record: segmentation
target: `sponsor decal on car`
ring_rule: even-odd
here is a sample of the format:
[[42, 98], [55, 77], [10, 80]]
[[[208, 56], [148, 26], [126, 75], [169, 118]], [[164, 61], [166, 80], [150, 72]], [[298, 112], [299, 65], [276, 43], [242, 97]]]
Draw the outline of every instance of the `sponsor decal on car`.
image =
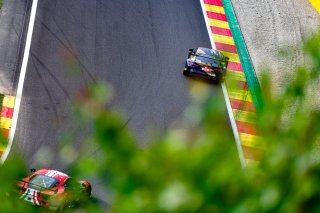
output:
[[21, 195], [20, 199], [25, 201], [30, 202], [35, 205], [40, 205], [40, 200], [39, 191], [34, 189], [28, 188], [27, 188], [25, 192]]
[[64, 176], [68, 177], [69, 176], [61, 172], [54, 170], [49, 170], [45, 175], [49, 177], [53, 177], [53, 178], [57, 176], [57, 175], [60, 176]]

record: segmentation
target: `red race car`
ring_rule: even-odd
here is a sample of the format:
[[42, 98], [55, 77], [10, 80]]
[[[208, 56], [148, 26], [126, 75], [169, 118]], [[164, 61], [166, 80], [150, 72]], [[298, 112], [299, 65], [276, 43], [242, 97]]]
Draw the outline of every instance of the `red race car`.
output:
[[54, 210], [58, 210], [62, 209], [66, 207], [70, 207], [74, 206], [78, 202], [85, 200], [90, 199], [91, 195], [91, 184], [85, 180], [77, 181], [65, 174], [61, 172], [55, 170], [47, 169], [41, 169], [37, 171], [33, 170], [33, 174], [28, 177], [24, 178], [17, 183], [18, 187], [18, 192], [20, 196], [20, 199], [30, 202], [35, 205], [40, 206]]

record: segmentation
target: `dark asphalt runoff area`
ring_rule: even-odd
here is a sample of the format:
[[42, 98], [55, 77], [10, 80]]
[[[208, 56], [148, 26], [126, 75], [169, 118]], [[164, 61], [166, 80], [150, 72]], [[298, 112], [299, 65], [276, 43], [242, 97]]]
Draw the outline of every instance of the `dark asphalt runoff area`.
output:
[[[194, 80], [183, 77], [182, 72], [188, 49], [200, 46], [210, 47], [209, 39], [199, 1], [189, 0], [167, 0], [163, 1], [145, 0], [123, 0], [119, 1], [97, 0], [40, 0], [38, 7], [29, 60], [25, 81], [15, 140], [11, 154], [21, 153], [26, 160], [30, 168], [49, 167], [62, 171], [66, 171], [70, 165], [63, 164], [56, 153], [60, 150], [59, 142], [63, 136], [71, 132], [76, 136], [73, 141], [75, 147], [82, 143], [87, 133], [77, 130], [77, 124], [73, 123], [72, 110], [74, 97], [78, 94], [80, 89], [94, 82], [102, 80], [110, 83], [114, 90], [114, 97], [110, 104], [112, 110], [123, 112], [127, 126], [134, 134], [141, 145], [148, 143], [148, 134], [146, 129], [154, 128], [161, 133], [170, 128], [171, 124], [183, 116], [184, 111], [191, 101], [188, 84]], [[93, 195], [104, 202], [108, 202], [107, 196], [101, 189], [102, 182], [98, 180], [89, 180], [93, 186]], [[220, 86], [212, 84], [210, 87], [211, 93], [221, 95]], [[77, 72], [72, 71], [68, 65], [70, 61], [74, 61]], [[39, 150], [47, 154], [37, 154]]]

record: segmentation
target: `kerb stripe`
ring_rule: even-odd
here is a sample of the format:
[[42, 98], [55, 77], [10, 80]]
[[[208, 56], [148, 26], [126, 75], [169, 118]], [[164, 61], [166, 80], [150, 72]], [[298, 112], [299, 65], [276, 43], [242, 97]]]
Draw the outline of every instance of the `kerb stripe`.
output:
[[235, 71], [228, 69], [227, 73], [227, 77], [226, 80], [230, 80], [229, 79], [233, 80], [246, 81], [245, 77], [243, 72]]
[[259, 149], [246, 146], [242, 146], [244, 153], [244, 154], [247, 159], [250, 159], [258, 161], [262, 158], [262, 154], [263, 154], [262, 150], [259, 150]]
[[218, 43], [223, 43], [231, 45], [235, 45], [233, 38], [228, 36], [224, 36], [216, 34], [214, 34], [214, 37], [215, 41], [220, 42]]
[[233, 110], [235, 117], [236, 121], [248, 122], [249, 123], [256, 124], [256, 115], [255, 113], [246, 111], [233, 109]]
[[250, 102], [237, 99], [230, 99], [231, 104], [233, 109], [245, 110], [246, 111], [255, 112], [255, 108], [253, 102]]
[[3, 106], [6, 107], [10, 108], [14, 108], [15, 97], [13, 96], [5, 96], [3, 100]]
[[9, 129], [10, 129], [11, 125], [11, 123], [12, 119], [10, 118], [0, 117], [0, 128]]
[[225, 14], [223, 7], [219, 6], [212, 5], [206, 4], [205, 3], [205, 7], [206, 11], [211, 12], [219, 13], [221, 14]]
[[3, 107], [2, 106], [1, 117], [12, 118], [13, 112], [13, 108]]
[[212, 26], [220, 27], [221, 28], [230, 29], [228, 23], [229, 22], [222, 21], [215, 19], [208, 19], [209, 24]]
[[207, 14], [208, 18], [213, 19], [214, 19], [227, 22], [227, 19], [225, 14], [218, 13], [212, 12], [207, 12]]
[[222, 43], [217, 42], [215, 43], [217, 50], [222, 51], [230, 52], [233, 53], [237, 53], [236, 46], [232, 45], [230, 45]]
[[240, 63], [240, 59], [238, 55], [238, 54], [227, 52], [221, 51], [223, 55], [229, 57], [229, 62], [232, 63]]
[[255, 124], [253, 124], [245, 122], [240, 121], [236, 121], [236, 122], [238, 129], [239, 132], [242, 133], [257, 135], [257, 132]]
[[[12, 118], [14, 109], [15, 97], [13, 96], [9, 96], [2, 94], [0, 94], [0, 101], [2, 101], [0, 104], [0, 130], [1, 138], [5, 140], [5, 142], [7, 142], [9, 134], [10, 129], [12, 124]], [[4, 143], [0, 145], [0, 157], [2, 156], [6, 149], [7, 145], [7, 143]]]
[[234, 62], [230, 62], [230, 60], [228, 64], [228, 69], [232, 70], [237, 71], [243, 72], [243, 69], [241, 63]]
[[232, 37], [232, 34], [230, 30], [229, 29], [221, 28], [213, 26], [211, 26], [211, 30], [213, 34], [216, 34], [228, 36]]
[[213, 5], [220, 6], [222, 7], [223, 5], [221, 0], [204, 0], [204, 3], [207, 4]]
[[229, 87], [228, 91], [230, 99], [238, 99], [244, 101], [248, 101], [252, 102], [252, 98], [251, 95], [250, 95], [248, 90], [245, 90], [231, 89]]
[[229, 78], [226, 82], [226, 83], [228, 86], [228, 88], [230, 88], [242, 90], [246, 90], [248, 89], [248, 85], [247, 82], [243, 81], [238, 81], [230, 79]]
[[260, 149], [265, 149], [266, 146], [265, 145], [264, 141], [262, 141], [260, 136], [254, 135], [252, 134], [240, 133], [241, 144], [248, 147]]
[[9, 133], [9, 129], [0, 129], [2, 130], [2, 134], [4, 138], [8, 138]]

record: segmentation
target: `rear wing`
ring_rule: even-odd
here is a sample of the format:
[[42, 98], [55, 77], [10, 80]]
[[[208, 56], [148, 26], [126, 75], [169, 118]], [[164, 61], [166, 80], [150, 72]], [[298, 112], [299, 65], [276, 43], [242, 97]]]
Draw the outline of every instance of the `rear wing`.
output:
[[229, 61], [229, 57], [227, 57], [223, 55], [223, 59], [219, 59], [212, 57], [208, 57], [207, 55], [192, 53], [194, 54], [190, 54], [192, 55], [201, 57], [210, 59], [221, 62], [225, 62], [227, 64]]
[[219, 66], [225, 66], [221, 64], [221, 63], [225, 63], [225, 65], [226, 69], [228, 67], [229, 57], [225, 57], [224, 55], [223, 59], [218, 59], [211, 57], [207, 57], [203, 55], [195, 54], [193, 55], [198, 56], [205, 58], [207, 58], [213, 60], [217, 62], [221, 62], [218, 64], [220, 64]]

